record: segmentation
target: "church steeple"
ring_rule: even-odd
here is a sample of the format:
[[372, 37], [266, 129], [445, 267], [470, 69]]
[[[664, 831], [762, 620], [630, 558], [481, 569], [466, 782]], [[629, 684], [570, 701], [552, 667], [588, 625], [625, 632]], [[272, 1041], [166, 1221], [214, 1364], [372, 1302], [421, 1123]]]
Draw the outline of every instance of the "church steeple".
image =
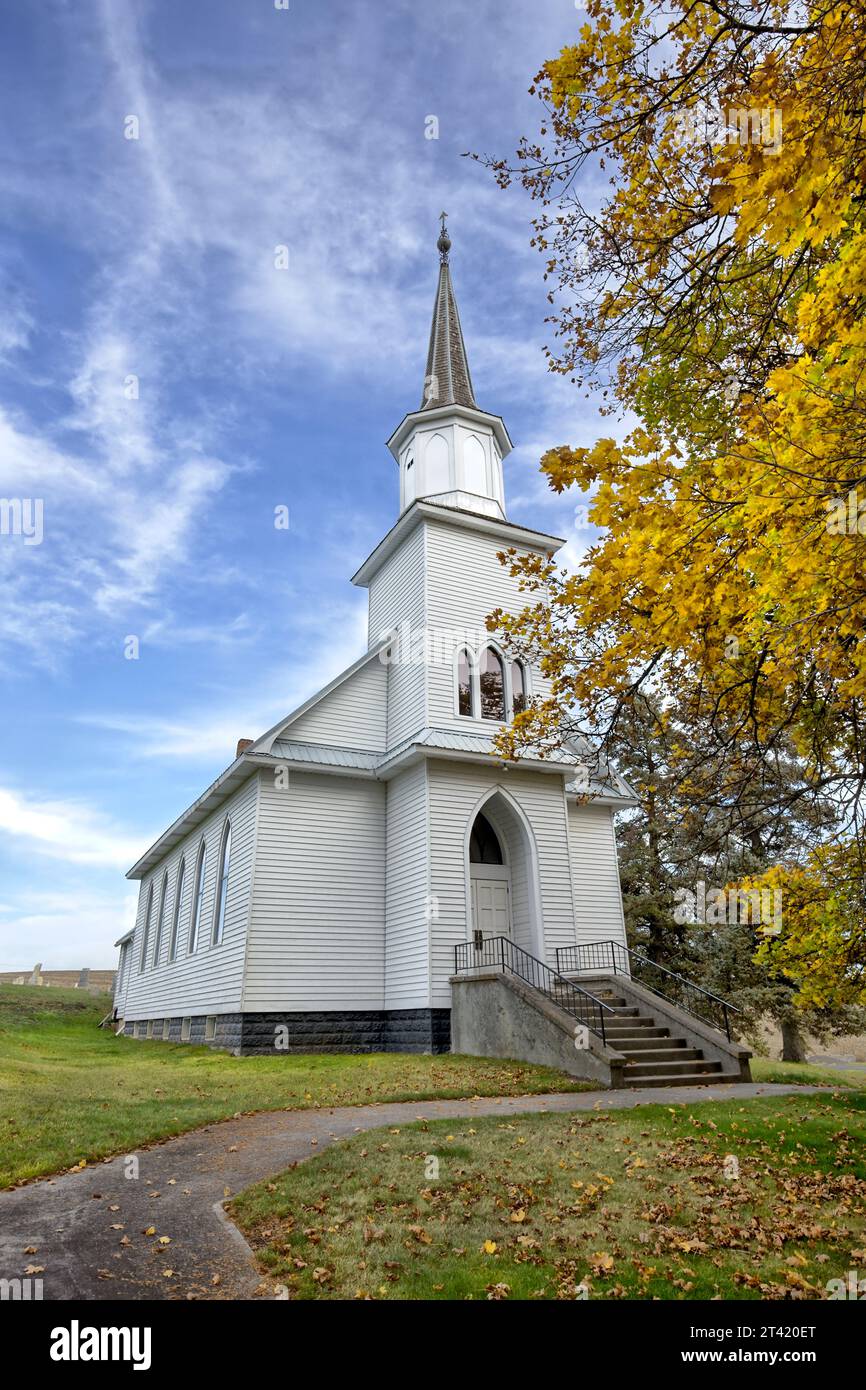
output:
[[437, 245], [440, 255], [440, 271], [432, 319], [421, 409], [426, 410], [449, 404], [456, 404], [476, 408], [470, 372], [449, 267], [450, 238], [445, 225], [447, 215], [444, 211], [440, 214], [441, 230]]
[[420, 408], [406, 416], [387, 443], [400, 468], [400, 512], [422, 500], [451, 509], [505, 519], [502, 461], [513, 447], [502, 419], [477, 408], [450, 274], [449, 257], [451, 242], [442, 212], [438, 246], [440, 266], [427, 359], [423, 398]]

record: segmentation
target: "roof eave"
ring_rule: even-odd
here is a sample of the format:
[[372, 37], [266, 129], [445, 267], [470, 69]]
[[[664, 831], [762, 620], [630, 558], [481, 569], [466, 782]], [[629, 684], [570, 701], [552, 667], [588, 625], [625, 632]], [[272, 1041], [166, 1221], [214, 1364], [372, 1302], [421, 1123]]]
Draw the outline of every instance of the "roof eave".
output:
[[506, 547], [511, 544], [537, 550], [552, 555], [566, 543], [563, 539], [487, 515], [444, 506], [418, 498], [401, 515], [396, 523], [365, 560], [353, 576], [351, 582], [359, 587], [366, 587], [384, 562], [402, 540], [424, 519], [435, 520], [499, 536]]
[[486, 423], [492, 427], [502, 458], [512, 451], [514, 446], [502, 417], [475, 407], [470, 407], [456, 403], [450, 403], [431, 408], [425, 408], [411, 412], [406, 415], [386, 442], [391, 453], [397, 461], [400, 449], [410, 431], [421, 422], [430, 421], [434, 423], [454, 414], [461, 416], [477, 424]]
[[230, 792], [252, 775], [256, 761], [242, 754], [195, 800], [149, 848], [127, 872], [125, 877], [130, 880], [140, 879], [165, 857], [188, 832], [198, 825], [227, 798]]
[[408, 766], [425, 759], [435, 759], [465, 763], [469, 762], [489, 766], [494, 765], [504, 772], [515, 772], [528, 771], [555, 774], [568, 778], [574, 776], [575, 764], [553, 763], [549, 760], [524, 758], [512, 762], [494, 753], [441, 748], [416, 741], [382, 760], [377, 769], [377, 776], [382, 780], [387, 781]]

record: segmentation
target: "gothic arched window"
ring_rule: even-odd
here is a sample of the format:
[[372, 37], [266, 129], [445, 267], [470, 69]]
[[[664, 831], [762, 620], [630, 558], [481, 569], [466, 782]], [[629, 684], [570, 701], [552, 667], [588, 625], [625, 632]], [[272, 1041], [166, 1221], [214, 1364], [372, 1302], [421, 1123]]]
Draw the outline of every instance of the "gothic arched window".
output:
[[458, 712], [461, 716], [475, 717], [473, 681], [473, 664], [468, 650], [464, 648], [458, 653], [457, 664], [457, 704]]
[[527, 706], [527, 694], [525, 669], [522, 663], [518, 661], [512, 661], [511, 669], [512, 715], [516, 715], [524, 711]]
[[480, 663], [480, 688], [481, 716], [486, 719], [501, 721], [506, 720], [505, 698], [504, 665], [501, 657], [495, 649], [488, 646], [482, 651]]
[[141, 948], [139, 969], [140, 973], [144, 971], [146, 967], [147, 949], [151, 923], [151, 919], [154, 893], [153, 881], [151, 881], [148, 893]]
[[433, 495], [448, 491], [450, 486], [450, 467], [448, 443], [442, 434], [436, 434], [427, 444], [424, 457], [425, 469], [425, 495]]
[[168, 890], [168, 872], [164, 871], [161, 889], [159, 910], [153, 952], [152, 964], [154, 968], [158, 965], [164, 928]]
[[469, 854], [470, 863], [492, 864], [503, 865], [503, 857], [501, 847], [497, 836], [491, 825], [485, 816], [480, 811], [474, 821], [470, 837]]
[[218, 945], [222, 939], [225, 917], [227, 892], [230, 869], [231, 843], [231, 824], [227, 821], [224, 830], [221, 847], [220, 860], [217, 871], [217, 891], [212, 938], [212, 945]]
[[464, 470], [464, 486], [467, 491], [476, 494], [484, 495], [488, 494], [486, 458], [484, 448], [477, 436], [471, 435], [465, 439], [463, 450]]
[[197, 945], [205, 880], [206, 864], [206, 845], [202, 839], [198, 857], [188, 944], [188, 954], [194, 953]]
[[169, 961], [176, 960], [178, 938], [179, 918], [185, 874], [185, 861], [182, 857], [180, 862], [177, 875], [172, 923], [172, 928], [169, 949]]

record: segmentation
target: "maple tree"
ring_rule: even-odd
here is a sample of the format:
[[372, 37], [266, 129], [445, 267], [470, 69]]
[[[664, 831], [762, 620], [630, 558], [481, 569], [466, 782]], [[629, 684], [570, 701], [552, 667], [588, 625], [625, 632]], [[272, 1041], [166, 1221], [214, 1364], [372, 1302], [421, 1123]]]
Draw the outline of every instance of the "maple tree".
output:
[[[864, 786], [866, 782], [866, 415], [863, 391], [866, 276], [866, 120], [866, 12], [843, 4], [590, 0], [576, 42], [544, 67], [533, 87], [546, 108], [540, 142], [521, 145], [516, 165], [491, 160], [503, 186], [517, 176], [541, 206], [533, 238], [545, 257], [556, 340], [548, 351], [550, 368], [604, 395], [604, 409], [636, 421], [624, 437], [550, 449], [540, 465], [555, 492], [575, 485], [589, 494], [589, 519], [600, 531], [575, 574], [537, 556], [503, 555], [528, 597], [522, 613], [490, 617], [508, 642], [539, 660], [549, 686], [500, 738], [500, 750], [513, 757], [531, 745], [543, 750], [580, 730], [614, 751], [617, 732], [640, 692], [649, 690], [662, 709], [674, 695], [701, 739], [680, 760], [728, 809], [731, 835], [765, 764], [792, 752], [802, 765], [796, 798], [833, 801], [852, 879], [864, 877]], [[853, 931], [866, 935], [862, 914]]]

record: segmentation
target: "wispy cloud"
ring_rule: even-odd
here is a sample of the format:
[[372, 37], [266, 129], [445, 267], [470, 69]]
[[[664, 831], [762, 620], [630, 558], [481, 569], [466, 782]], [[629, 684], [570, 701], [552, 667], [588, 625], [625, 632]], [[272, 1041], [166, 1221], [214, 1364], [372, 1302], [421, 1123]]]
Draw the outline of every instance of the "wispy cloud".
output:
[[360, 607], [342, 607], [327, 609], [298, 621], [303, 651], [291, 665], [284, 662], [258, 673], [254, 686], [222, 699], [217, 708], [196, 706], [171, 719], [133, 710], [122, 715], [94, 713], [78, 715], [80, 722], [110, 733], [124, 735], [127, 743], [126, 756], [131, 759], [178, 761], [189, 765], [206, 763], [225, 767], [233, 758], [239, 737], [256, 738], [340, 674], [362, 654], [366, 646], [366, 617]]
[[122, 832], [103, 814], [82, 802], [72, 800], [50, 799], [40, 800], [7, 788], [0, 788], [0, 831], [21, 842], [29, 852], [37, 852], [72, 864], [106, 866], [125, 870], [141, 853], [148, 837]]

